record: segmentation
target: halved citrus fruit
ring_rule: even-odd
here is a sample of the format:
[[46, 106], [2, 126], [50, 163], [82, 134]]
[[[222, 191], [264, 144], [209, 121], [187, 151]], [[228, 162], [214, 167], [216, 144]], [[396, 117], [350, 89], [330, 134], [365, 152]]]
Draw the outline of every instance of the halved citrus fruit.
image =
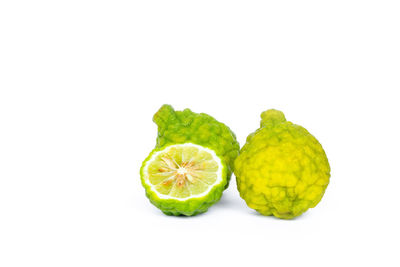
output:
[[171, 215], [184, 215], [189, 216], [204, 212], [213, 204], [219, 200], [227, 182], [227, 167], [214, 151], [205, 147], [190, 143], [186, 143], [167, 146], [160, 149], [153, 150], [143, 163], [141, 170], [141, 177], [142, 183], [146, 190], [146, 194], [152, 203], [159, 208], [166, 214]]

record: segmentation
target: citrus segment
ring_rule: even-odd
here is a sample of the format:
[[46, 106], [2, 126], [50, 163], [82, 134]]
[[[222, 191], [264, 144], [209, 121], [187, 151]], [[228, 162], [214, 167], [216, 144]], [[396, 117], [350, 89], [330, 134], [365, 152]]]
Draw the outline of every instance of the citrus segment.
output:
[[179, 144], [169, 146], [153, 155], [148, 161], [144, 169], [145, 174], [144, 178], [151, 186], [154, 191], [159, 195], [166, 198], [185, 199], [183, 198], [195, 197], [203, 194], [210, 190], [213, 185], [221, 181], [221, 177], [222, 165], [221, 161], [212, 150], [193, 144]]

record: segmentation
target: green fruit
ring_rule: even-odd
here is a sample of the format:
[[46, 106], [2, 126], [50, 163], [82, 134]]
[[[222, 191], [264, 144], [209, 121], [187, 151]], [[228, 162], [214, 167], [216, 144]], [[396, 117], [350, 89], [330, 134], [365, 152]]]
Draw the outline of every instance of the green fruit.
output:
[[322, 147], [315, 137], [310, 134], [305, 128], [287, 121], [283, 113], [276, 110], [269, 110], [261, 113], [261, 128], [248, 136], [246, 142], [235, 161], [234, 168], [237, 181], [237, 187], [241, 197], [246, 201], [247, 205], [264, 215], [273, 215], [279, 218], [290, 219], [300, 215], [310, 208], [315, 207], [321, 199], [329, 182], [330, 174], [330, 167], [325, 153]]
[[181, 111], [176, 111], [169, 105], [163, 105], [154, 116], [153, 120], [158, 126], [157, 148], [163, 147], [167, 145], [176, 144], [193, 143], [213, 150], [228, 165], [228, 184], [233, 170], [234, 159], [238, 156], [240, 147], [235, 135], [227, 126], [208, 115], [203, 113], [195, 113], [188, 109]]
[[198, 214], [206, 211], [212, 205], [219, 200], [227, 182], [227, 170], [226, 166], [220, 158], [211, 150], [207, 148], [193, 144], [185, 143], [186, 144], [171, 145], [161, 149], [155, 149], [144, 162], [141, 169], [141, 173], [142, 185], [145, 187], [147, 196], [154, 205], [163, 211], [166, 215], [184, 215], [189, 216]]
[[141, 181], [146, 191], [146, 195], [155, 206], [168, 215], [182, 215], [191, 216], [204, 212], [221, 198], [223, 191], [228, 185], [232, 172], [234, 160], [239, 152], [239, 145], [233, 132], [225, 125], [206, 114], [198, 114], [186, 109], [182, 111], [175, 111], [170, 105], [163, 105], [153, 118], [154, 122], [158, 125], [158, 134], [156, 147], [144, 161], [141, 168]]

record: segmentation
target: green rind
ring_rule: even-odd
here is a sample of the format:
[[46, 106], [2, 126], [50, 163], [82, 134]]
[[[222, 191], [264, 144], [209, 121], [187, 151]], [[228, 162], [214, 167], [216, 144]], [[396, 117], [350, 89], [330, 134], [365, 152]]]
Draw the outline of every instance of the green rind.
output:
[[[201, 197], [191, 198], [183, 201], [175, 199], [166, 199], [158, 197], [158, 196], [145, 181], [144, 168], [147, 162], [152, 156], [152, 155], [158, 151], [163, 150], [170, 145], [166, 145], [159, 148], [155, 148], [143, 162], [140, 170], [141, 180], [142, 185], [145, 189], [146, 195], [152, 204], [158, 208], [167, 215], [172, 215], [177, 216], [181, 215], [188, 216], [193, 216], [207, 211], [209, 207], [219, 201], [226, 186], [228, 182], [228, 170], [226, 165], [221, 159], [222, 165], [222, 181], [218, 184], [214, 185], [210, 192], [206, 195]], [[206, 147], [210, 149], [212, 148]]]
[[157, 148], [163, 147], [167, 145], [189, 143], [197, 144], [198, 145], [209, 148], [215, 152], [226, 164], [228, 168], [227, 172], [228, 182], [225, 187], [227, 189], [233, 170], [234, 159], [238, 156], [240, 147], [235, 135], [228, 126], [218, 121], [209, 115], [204, 113], [195, 113], [188, 109], [181, 111], [176, 111], [169, 105], [163, 105], [154, 116], [153, 120], [158, 126]]

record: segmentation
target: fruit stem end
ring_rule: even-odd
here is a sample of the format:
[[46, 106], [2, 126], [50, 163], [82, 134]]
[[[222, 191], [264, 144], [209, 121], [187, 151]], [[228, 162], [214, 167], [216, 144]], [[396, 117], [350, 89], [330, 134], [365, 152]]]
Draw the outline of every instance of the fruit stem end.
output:
[[286, 121], [286, 119], [284, 115], [281, 111], [273, 109], [269, 109], [269, 110], [262, 112], [260, 126], [263, 127], [268, 125], [281, 123]]

